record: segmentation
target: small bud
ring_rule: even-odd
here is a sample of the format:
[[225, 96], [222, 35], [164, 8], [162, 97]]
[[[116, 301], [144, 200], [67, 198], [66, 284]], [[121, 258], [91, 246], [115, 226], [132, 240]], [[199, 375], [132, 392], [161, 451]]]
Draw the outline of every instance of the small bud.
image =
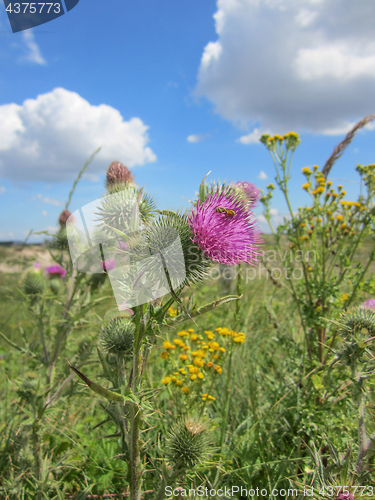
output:
[[39, 270], [36, 268], [27, 272], [24, 278], [22, 283], [24, 292], [28, 295], [37, 295], [42, 293], [45, 289], [46, 284], [44, 278]]
[[134, 331], [135, 327], [133, 323], [127, 319], [120, 317], [113, 317], [103, 327], [101, 332], [100, 341], [104, 348], [108, 353], [125, 355], [130, 354], [133, 348], [134, 336]]
[[199, 421], [191, 418], [187, 418], [177, 423], [170, 432], [170, 449], [169, 456], [170, 460], [174, 462], [178, 469], [189, 469], [203, 462], [207, 458], [211, 444], [211, 440], [206, 426]]
[[68, 209], [64, 209], [61, 213], [58, 221], [61, 227], [65, 227], [68, 219], [71, 215], [71, 213]]
[[134, 178], [130, 170], [126, 166], [116, 160], [115, 162], [112, 162], [108, 168], [106, 176], [106, 188], [111, 192], [116, 191], [116, 188], [120, 186], [126, 187], [126, 185], [134, 186]]

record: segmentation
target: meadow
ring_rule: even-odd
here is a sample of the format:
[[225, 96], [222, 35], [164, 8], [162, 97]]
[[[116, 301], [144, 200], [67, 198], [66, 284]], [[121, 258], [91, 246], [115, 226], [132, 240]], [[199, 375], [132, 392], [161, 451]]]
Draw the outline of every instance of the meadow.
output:
[[[236, 221], [247, 223], [252, 202], [262, 203], [269, 221], [274, 184], [254, 200], [240, 187], [201, 184], [193, 211], [196, 216], [192, 224], [186, 215], [155, 208], [151, 199], [134, 184], [130, 173], [107, 175], [108, 195], [135, 192], [143, 221], [147, 221], [149, 248], [165, 248], [165, 228], [173, 228], [181, 238], [185, 261], [193, 267], [189, 279], [179, 290], [169, 278], [170, 293], [158, 299], [118, 309], [108, 275], [77, 271], [70, 260], [65, 217], [60, 220], [60, 230], [43, 245], [0, 246], [0, 395], [0, 499], [74, 499], [105, 498], [158, 499], [187, 497], [189, 489], [201, 498], [359, 498], [374, 498], [375, 416], [374, 374], [375, 298], [375, 260], [373, 199], [375, 164], [358, 168], [368, 194], [355, 201], [346, 200], [343, 187], [333, 188], [327, 171], [305, 168], [306, 182], [303, 187], [311, 196], [311, 203], [293, 214], [271, 234], [253, 235], [252, 242], [261, 244], [257, 263], [252, 257], [230, 264], [231, 256], [202, 258], [200, 232], [195, 232], [194, 260], [186, 253], [191, 241], [188, 225], [201, 224], [199, 209], [225, 223], [230, 232]], [[288, 197], [291, 157], [299, 142], [297, 134], [261, 138], [275, 161], [277, 187]], [[135, 250], [142, 255], [144, 240], [126, 238], [118, 224], [126, 199], [118, 206], [102, 206], [101, 219], [124, 244], [119, 251]], [[226, 238], [223, 251], [239, 250]]]

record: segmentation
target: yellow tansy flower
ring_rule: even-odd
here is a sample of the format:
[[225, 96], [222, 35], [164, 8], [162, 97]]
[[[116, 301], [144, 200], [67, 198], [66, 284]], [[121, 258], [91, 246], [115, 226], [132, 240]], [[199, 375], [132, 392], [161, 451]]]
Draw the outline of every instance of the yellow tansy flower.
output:
[[181, 388], [182, 392], [186, 394], [186, 396], [189, 392], [189, 388], [186, 386], [185, 386]]

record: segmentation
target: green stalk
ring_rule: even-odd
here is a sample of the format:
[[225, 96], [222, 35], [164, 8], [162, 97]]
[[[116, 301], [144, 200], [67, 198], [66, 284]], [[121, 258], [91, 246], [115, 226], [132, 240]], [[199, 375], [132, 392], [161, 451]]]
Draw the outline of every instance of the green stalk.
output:
[[360, 283], [364, 277], [375, 257], [375, 250], [373, 250], [365, 268], [361, 274], [354, 287], [351, 295], [348, 301], [345, 305], [345, 308], [348, 309], [355, 296], [358, 287]]
[[[130, 410], [130, 433], [129, 438], [130, 464], [130, 500], [140, 500], [142, 492], [142, 477], [143, 469], [140, 454], [140, 426], [142, 422], [142, 410], [135, 405], [131, 405]], [[144, 324], [143, 321], [143, 305], [136, 307], [136, 315], [135, 320], [136, 326], [134, 338], [134, 347], [132, 375], [132, 391], [136, 396], [140, 385], [141, 379], [141, 350]]]

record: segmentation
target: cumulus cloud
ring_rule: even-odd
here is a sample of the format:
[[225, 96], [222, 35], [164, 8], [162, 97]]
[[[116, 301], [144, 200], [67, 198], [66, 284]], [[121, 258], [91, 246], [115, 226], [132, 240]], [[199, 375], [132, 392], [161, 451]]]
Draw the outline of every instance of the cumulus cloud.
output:
[[3, 194], [6, 190], [4, 186], [0, 186], [0, 194]]
[[21, 62], [24, 61], [34, 64], [45, 65], [46, 62], [42, 55], [39, 47], [35, 41], [34, 36], [31, 30], [27, 30], [22, 33], [24, 43], [27, 50], [27, 54], [21, 57], [20, 60]]
[[46, 211], [42, 211], [42, 215], [45, 216], [49, 215], [48, 214], [48, 212]]
[[210, 134], [206, 133], [208, 134], [200, 134], [190, 135], [187, 137], [187, 141], [191, 143], [195, 143], [204, 141], [205, 140], [209, 137], [210, 137]]
[[264, 180], [268, 178], [267, 174], [263, 171], [260, 171], [259, 176], [258, 174], [258, 179]]
[[259, 128], [255, 128], [252, 132], [246, 135], [240, 137], [237, 141], [238, 142], [244, 144], [248, 144], [259, 143], [260, 138], [263, 132], [260, 132]]
[[[351, 124], [366, 115], [374, 112], [373, 105], [375, 98], [375, 40], [373, 27], [375, 23], [375, 11], [372, 0], [357, 2], [349, 0], [217, 0], [218, 9], [214, 16], [218, 39], [207, 44], [203, 53], [198, 74], [197, 95], [205, 96], [213, 102], [219, 114], [239, 126], [258, 126], [262, 131], [269, 129], [276, 133], [283, 133], [289, 130], [305, 131], [335, 135], [347, 132]], [[239, 142], [246, 144], [253, 143], [254, 135], [240, 137]]]
[[21, 105], [12, 103], [0, 106], [0, 175], [15, 181], [40, 181], [57, 182], [70, 179], [76, 175], [85, 162], [98, 147], [103, 147], [89, 168], [89, 174], [103, 173], [111, 162], [117, 160], [130, 167], [156, 161], [156, 154], [147, 146], [148, 140], [147, 127], [138, 116], [125, 121], [118, 110], [105, 104], [93, 105], [76, 93], [59, 87], [50, 92], [40, 95], [35, 99], [28, 99]]

